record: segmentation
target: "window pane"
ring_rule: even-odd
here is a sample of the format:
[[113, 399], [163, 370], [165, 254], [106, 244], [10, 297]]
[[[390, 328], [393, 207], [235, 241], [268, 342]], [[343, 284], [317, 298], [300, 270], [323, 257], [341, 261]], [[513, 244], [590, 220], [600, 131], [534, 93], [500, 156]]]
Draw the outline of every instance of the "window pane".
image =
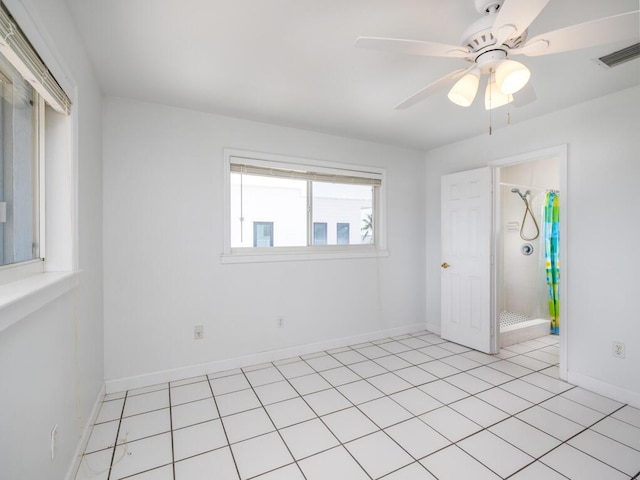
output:
[[327, 223], [317, 223], [313, 222], [313, 245], [327, 245]]
[[[374, 234], [372, 218], [373, 196], [374, 187], [367, 185], [359, 185], [337, 184], [322, 182], [313, 182], [313, 223], [324, 223], [337, 229], [327, 232], [328, 245], [343, 244], [374, 244]], [[337, 230], [341, 226], [342, 234]]]
[[39, 257], [38, 210], [38, 174], [36, 148], [36, 96], [33, 89], [4, 58], [0, 56], [0, 232], [0, 266], [34, 259]]
[[337, 223], [337, 244], [342, 245], [350, 243], [350, 223]]
[[[231, 210], [230, 214], [231, 240], [231, 248], [262, 246], [307, 246], [307, 182], [303, 180], [294, 180], [236, 173], [231, 173]], [[254, 232], [257, 225], [262, 225], [257, 239], [259, 244], [270, 238], [270, 245], [254, 245]], [[267, 224], [271, 225], [271, 234], [267, 233], [265, 229]], [[273, 235], [276, 230], [278, 235]]]

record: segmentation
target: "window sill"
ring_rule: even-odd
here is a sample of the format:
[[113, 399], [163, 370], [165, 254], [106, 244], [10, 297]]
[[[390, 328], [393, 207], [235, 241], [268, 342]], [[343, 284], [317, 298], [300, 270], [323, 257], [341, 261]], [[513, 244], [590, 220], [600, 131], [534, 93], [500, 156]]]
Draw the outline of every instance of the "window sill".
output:
[[0, 286], [0, 332], [1, 332], [73, 288], [78, 271], [74, 272], [51, 272], [35, 274], [26, 278]]
[[288, 251], [266, 253], [264, 250], [260, 252], [234, 253], [221, 255], [221, 263], [226, 264], [251, 263], [277, 262], [300, 261], [328, 260], [347, 259], [374, 258], [381, 258], [389, 256], [389, 250], [366, 250], [348, 251], [342, 250], [338, 251], [314, 252], [294, 252]]

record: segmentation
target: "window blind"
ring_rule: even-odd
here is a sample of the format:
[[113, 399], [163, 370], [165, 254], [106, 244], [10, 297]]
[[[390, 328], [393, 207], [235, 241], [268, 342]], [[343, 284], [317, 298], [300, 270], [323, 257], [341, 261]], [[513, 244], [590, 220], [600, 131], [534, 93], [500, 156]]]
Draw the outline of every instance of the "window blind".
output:
[[69, 114], [71, 109], [71, 101], [46, 66], [16, 23], [4, 5], [0, 2], [0, 52], [34, 88], [54, 110], [65, 115]]
[[381, 186], [381, 179], [379, 174], [367, 172], [356, 172], [342, 171], [338, 173], [322, 172], [305, 169], [297, 169], [282, 167], [267, 167], [241, 163], [231, 163], [230, 168], [231, 172], [271, 177], [286, 178], [302, 180], [308, 180], [320, 182], [362, 185]]

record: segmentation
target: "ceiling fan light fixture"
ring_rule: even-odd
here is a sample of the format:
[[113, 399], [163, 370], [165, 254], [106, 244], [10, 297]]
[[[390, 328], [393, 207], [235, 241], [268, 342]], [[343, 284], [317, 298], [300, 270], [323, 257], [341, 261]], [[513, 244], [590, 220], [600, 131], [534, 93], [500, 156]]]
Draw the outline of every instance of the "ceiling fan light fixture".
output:
[[467, 107], [471, 105], [477, 93], [479, 85], [479, 72], [475, 71], [472, 71], [458, 80], [448, 93], [448, 98], [454, 103], [460, 106]]
[[498, 87], [495, 81], [490, 80], [487, 84], [487, 87], [485, 93], [485, 110], [489, 110], [501, 107], [513, 101], [513, 96], [502, 93]]
[[495, 79], [501, 93], [508, 95], [515, 93], [524, 87], [527, 83], [531, 74], [528, 68], [520, 62], [506, 59], [499, 64], [495, 73]]

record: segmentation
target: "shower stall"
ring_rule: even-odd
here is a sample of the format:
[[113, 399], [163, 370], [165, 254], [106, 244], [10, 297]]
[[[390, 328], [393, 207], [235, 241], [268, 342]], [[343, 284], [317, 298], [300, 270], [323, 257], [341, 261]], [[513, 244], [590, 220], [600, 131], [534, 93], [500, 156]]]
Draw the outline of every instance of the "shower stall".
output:
[[550, 157], [498, 168], [499, 193], [497, 197], [496, 212], [497, 220], [496, 237], [497, 241], [496, 302], [500, 328], [500, 347], [506, 346], [553, 333], [559, 333], [559, 300], [558, 296], [559, 268], [558, 250], [559, 231], [558, 226], [560, 193], [559, 188], [559, 158]]

